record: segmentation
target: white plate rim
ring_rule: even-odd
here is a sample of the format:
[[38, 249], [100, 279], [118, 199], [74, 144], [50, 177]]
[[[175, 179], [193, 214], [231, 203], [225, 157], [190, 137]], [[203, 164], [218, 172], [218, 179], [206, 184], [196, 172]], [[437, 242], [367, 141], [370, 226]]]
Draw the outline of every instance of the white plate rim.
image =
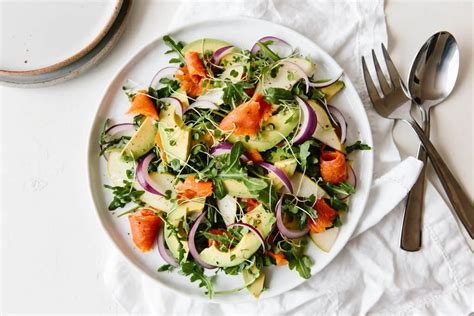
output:
[[[119, 246], [115, 241], [107, 227], [100, 210], [101, 206], [95, 197], [94, 186], [92, 175], [94, 171], [92, 167], [93, 163], [97, 162], [98, 158], [92, 154], [97, 146], [97, 139], [93, 133], [101, 128], [103, 123], [99, 118], [99, 114], [104, 105], [108, 95], [114, 93], [111, 90], [117, 78], [123, 73], [127, 72], [128, 68], [132, 66], [136, 59], [146, 52], [166, 35], [172, 36], [176, 33], [183, 32], [191, 28], [197, 28], [200, 26], [208, 24], [219, 24], [227, 22], [230, 20], [239, 20], [250, 23], [261, 23], [285, 29], [286, 32], [292, 33], [311, 43], [319, 49], [319, 53], [342, 69], [338, 63], [323, 49], [313, 41], [304, 35], [286, 26], [269, 21], [257, 18], [240, 16], [235, 17], [228, 17], [211, 19], [198, 21], [175, 28], [162, 33], [153, 40], [135, 52], [131, 58], [113, 76], [102, 97], [93, 119], [89, 134], [88, 147], [86, 160], [87, 162], [87, 173], [89, 189], [100, 225], [107, 234], [115, 248], [135, 270], [139, 271], [141, 275], [146, 275], [147, 279], [157, 283], [158, 286], [164, 287], [179, 295], [183, 295], [201, 301], [208, 303], [225, 303], [224, 300], [214, 297], [211, 301], [204, 295], [197, 296], [181, 292], [177, 288], [159, 281], [138, 266], [133, 260], [123, 253]], [[362, 108], [362, 125], [366, 127], [368, 133], [365, 138], [364, 141], [373, 148], [373, 140], [372, 133], [368, 117], [362, 101], [350, 79], [345, 75], [344, 82], [346, 86], [354, 91], [358, 102]], [[332, 249], [336, 252], [328, 263], [315, 273], [312, 270], [312, 278], [332, 261], [347, 244], [365, 211], [361, 211], [356, 221], [350, 229], [345, 240], [339, 249]], [[370, 188], [372, 183], [373, 173], [374, 154], [373, 149], [365, 153], [364, 164], [370, 176], [366, 179], [365, 187]], [[293, 286], [256, 300], [248, 293], [248, 298], [239, 301], [239, 303], [252, 302], [256, 302], [278, 296], [295, 288], [304, 284], [307, 280], [301, 278], [300, 282]], [[361, 202], [364, 209], [369, 196], [368, 190]]]
[[46, 66], [25, 70], [0, 69], [0, 75], [5, 77], [14, 76], [24, 76], [26, 77], [31, 76], [35, 76], [52, 72], [59, 70], [77, 61], [83, 57], [96, 47], [99, 43], [106, 35], [110, 30], [115, 21], [119, 14], [124, 1], [125, 0], [114, 0], [115, 3], [112, 11], [107, 19], [107, 21], [103, 26], [96, 34], [89, 43], [71, 55], [62, 60], [58, 61]]

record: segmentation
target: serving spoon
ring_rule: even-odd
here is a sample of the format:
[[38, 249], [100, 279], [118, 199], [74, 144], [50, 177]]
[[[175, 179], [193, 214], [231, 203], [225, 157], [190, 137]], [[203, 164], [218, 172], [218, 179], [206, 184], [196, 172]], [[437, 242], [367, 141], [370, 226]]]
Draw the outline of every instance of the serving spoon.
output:
[[[424, 130], [426, 136], [429, 137], [430, 131], [430, 115], [432, 107], [442, 102], [449, 96], [453, 89], [458, 75], [459, 67], [459, 49], [456, 41], [453, 35], [446, 31], [442, 31], [435, 34], [429, 38], [421, 48], [415, 58], [410, 69], [408, 81], [408, 91], [413, 103], [417, 105], [420, 111], [421, 122], [421, 126]], [[424, 166], [418, 178], [407, 197], [401, 237], [401, 248], [407, 251], [416, 251], [421, 248], [422, 236], [422, 216], [424, 193], [425, 171], [426, 167]], [[420, 145], [417, 158], [422, 161], [426, 166], [427, 156], [423, 146]]]

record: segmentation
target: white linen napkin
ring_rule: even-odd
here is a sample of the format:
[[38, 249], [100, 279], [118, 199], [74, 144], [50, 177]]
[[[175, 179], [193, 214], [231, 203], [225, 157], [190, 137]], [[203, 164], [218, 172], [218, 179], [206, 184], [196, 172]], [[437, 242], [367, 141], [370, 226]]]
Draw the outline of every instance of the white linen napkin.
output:
[[363, 83], [360, 64], [360, 57], [369, 53], [372, 48], [387, 42], [385, 19], [383, 9], [383, 0], [367, 1], [262, 0], [222, 1], [187, 1], [177, 10], [174, 26], [208, 18], [240, 15], [261, 18], [291, 27], [309, 37], [336, 59], [351, 79], [363, 100], [370, 120], [374, 141], [374, 181], [365, 212], [353, 238], [335, 259], [322, 271], [300, 286], [282, 295], [253, 303], [237, 304], [215, 304], [196, 301], [163, 288], [131, 267], [116, 251], [112, 253], [105, 269], [104, 280], [119, 303], [130, 313], [150, 313], [162, 315], [272, 315], [289, 314], [308, 315], [336, 313], [341, 314], [394, 313], [466, 314], [474, 309], [472, 295], [474, 288], [472, 257], [446, 205], [432, 186], [428, 184], [425, 202], [426, 207], [422, 250], [415, 253], [403, 252], [399, 247], [400, 226], [402, 217], [400, 203], [414, 183], [421, 168], [421, 162], [411, 157], [400, 162], [400, 157], [391, 137], [392, 122], [381, 118], [372, 110]]

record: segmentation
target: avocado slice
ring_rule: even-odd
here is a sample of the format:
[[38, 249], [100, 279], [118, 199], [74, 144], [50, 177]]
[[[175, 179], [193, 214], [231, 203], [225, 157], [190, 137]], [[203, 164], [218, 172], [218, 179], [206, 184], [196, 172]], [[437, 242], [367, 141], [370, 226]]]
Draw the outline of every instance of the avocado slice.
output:
[[[256, 89], [256, 92], [261, 92], [268, 88], [280, 88], [288, 90], [291, 90], [295, 84], [303, 78], [302, 75], [298, 74], [290, 65], [284, 63], [280, 65], [276, 76], [272, 76], [270, 72], [266, 73], [263, 77], [263, 83], [259, 83]], [[292, 63], [296, 65], [303, 70], [303, 71], [307, 76], [311, 76], [315, 70], [315, 66], [312, 62], [307, 60], [303, 58], [289, 58], [284, 60]]]
[[339, 232], [339, 228], [338, 227], [334, 227], [319, 233], [316, 233], [310, 232], [310, 237], [314, 244], [323, 251], [325, 252], [329, 252], [334, 244], [337, 238]]
[[301, 197], [310, 197], [311, 195], [315, 195], [317, 199], [330, 197], [317, 183], [312, 180], [307, 176], [299, 172], [295, 172], [293, 176], [290, 179], [294, 191], [294, 195]]
[[123, 186], [123, 180], [128, 179], [126, 174], [127, 170], [132, 170], [134, 167], [134, 162], [132, 161], [124, 160], [121, 154], [121, 149], [116, 149], [108, 152], [107, 168], [108, 174], [114, 186]]
[[242, 271], [242, 274], [245, 284], [249, 284], [247, 287], [248, 291], [256, 298], [259, 298], [260, 295], [263, 290], [264, 286], [265, 276], [264, 272], [258, 269], [254, 263], [250, 268], [247, 269]]
[[[160, 195], [153, 194], [146, 191], [140, 196], [140, 200], [149, 205], [159, 210], [167, 211], [173, 207], [173, 203], [171, 201]], [[175, 177], [170, 174], [153, 172], [149, 174], [155, 186], [160, 192], [164, 193], [169, 190], [173, 191], [172, 195], [174, 195], [174, 185]], [[138, 182], [135, 182], [134, 187], [138, 190], [143, 190], [143, 189]]]
[[157, 132], [157, 128], [154, 123], [152, 118], [147, 117], [123, 149], [121, 154], [123, 158], [135, 160], [144, 155], [154, 147], [155, 143], [155, 137]]
[[328, 101], [334, 97], [334, 95], [335, 95], [345, 87], [345, 85], [343, 81], [337, 81], [332, 84], [326, 87], [322, 88], [320, 88], [320, 91], [324, 94], [327, 101]]
[[225, 179], [227, 180], [223, 180], [223, 184], [228, 194], [234, 197], [245, 198], [250, 198], [254, 196], [249, 192], [249, 191], [246, 185], [242, 182], [237, 180], [231, 179]]
[[228, 141], [235, 143], [239, 141], [243, 143], [243, 146], [247, 149], [255, 149], [261, 152], [270, 149], [279, 143], [295, 129], [299, 122], [299, 112], [297, 109], [287, 108], [272, 116], [262, 125], [262, 131], [257, 135], [252, 137], [248, 140], [245, 139], [246, 137], [242, 135], [236, 135], [232, 134], [228, 137]]
[[[251, 257], [261, 246], [259, 238], [253, 232], [247, 232], [235, 247], [228, 251], [223, 252], [221, 251], [213, 245], [201, 251], [200, 256], [202, 260], [209, 264], [220, 267], [228, 267], [238, 265]], [[266, 238], [270, 232], [276, 220], [274, 214], [265, 210], [263, 206], [260, 205], [250, 212], [245, 214], [242, 219], [242, 222], [247, 223], [257, 228], [264, 238]]]
[[308, 103], [311, 105], [315, 112], [317, 117], [317, 125], [315, 130], [312, 136], [323, 143], [339, 151], [345, 152], [345, 149], [336, 133], [334, 128], [331, 123], [330, 119], [327, 113], [323, 107], [313, 100], [309, 100]]
[[180, 89], [175, 90], [170, 96], [178, 99], [183, 105], [184, 109], [186, 109], [189, 107], [189, 103], [187, 94], [183, 89], [179, 88]]
[[204, 39], [199, 39], [185, 45], [182, 50], [182, 53], [185, 54], [192, 51], [197, 52], [201, 54], [204, 52], [214, 52], [220, 48], [232, 45], [229, 43], [218, 39], [206, 38], [202, 38]]
[[[184, 221], [187, 216], [192, 215], [196, 215], [200, 214], [203, 210], [205, 205], [205, 199], [201, 199], [176, 206], [168, 213], [167, 220], [170, 223], [165, 223], [164, 228], [164, 236], [166, 244], [172, 255], [178, 260], [181, 247], [183, 247], [185, 252], [183, 257], [186, 258], [189, 252], [189, 249], [187, 240], [179, 240], [174, 232], [172, 234], [172, 226], [177, 227]], [[186, 237], [183, 233], [179, 233], [181, 239]]]
[[174, 105], [169, 105], [160, 111], [160, 120], [158, 125], [158, 129], [165, 152], [169, 159], [169, 160], [178, 159], [181, 165], [185, 164], [189, 156], [191, 140], [191, 128], [185, 125], [181, 118], [176, 113]]
[[[297, 161], [293, 158], [289, 158], [284, 160], [278, 161], [274, 163], [274, 166], [281, 170], [284, 174], [290, 178], [291, 177], [292, 177], [296, 169], [297, 165]], [[277, 177], [274, 173], [270, 172], [268, 175], [272, 182], [272, 185], [278, 190], [282, 188], [283, 184], [278, 176]]]

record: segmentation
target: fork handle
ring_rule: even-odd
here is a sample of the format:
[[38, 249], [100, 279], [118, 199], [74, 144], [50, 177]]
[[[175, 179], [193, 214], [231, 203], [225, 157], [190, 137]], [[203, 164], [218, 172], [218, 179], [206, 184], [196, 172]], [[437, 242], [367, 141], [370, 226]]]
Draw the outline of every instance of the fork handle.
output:
[[[423, 167], [419, 175], [417, 180], [409, 192], [406, 199], [403, 222], [401, 233], [400, 248], [406, 251], [417, 251], [421, 249], [422, 241], [422, 222], [424, 198], [425, 178], [425, 174], [427, 159], [427, 155], [421, 143], [420, 143], [417, 156], [417, 159], [423, 162]], [[425, 109], [422, 107], [415, 104], [415, 105], [420, 111], [422, 127], [425, 135], [429, 138], [430, 130], [430, 111]]]
[[446, 193], [458, 217], [472, 239], [474, 239], [474, 207], [471, 203], [469, 198], [451, 172], [438, 152], [419, 125], [414, 120], [403, 120], [411, 126], [418, 136], [430, 159], [434, 169], [435, 170]]

